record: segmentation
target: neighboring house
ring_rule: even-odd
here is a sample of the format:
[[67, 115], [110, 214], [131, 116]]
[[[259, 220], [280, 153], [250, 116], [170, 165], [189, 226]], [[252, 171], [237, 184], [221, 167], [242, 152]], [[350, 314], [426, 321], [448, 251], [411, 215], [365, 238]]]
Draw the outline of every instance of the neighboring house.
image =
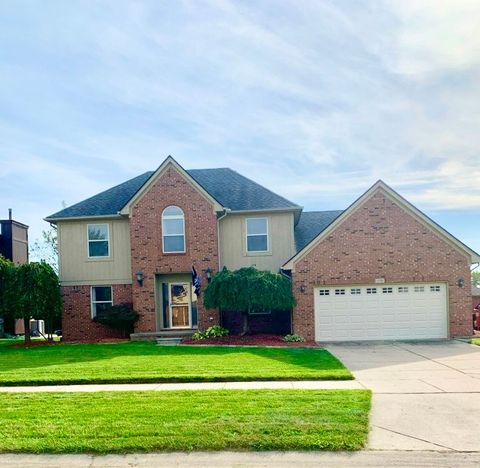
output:
[[209, 276], [225, 266], [231, 270], [252, 265], [259, 269], [279, 271], [291, 277], [297, 305], [292, 314], [278, 319], [291, 321], [292, 332], [320, 341], [396, 339], [433, 339], [472, 335], [470, 265], [480, 261], [480, 256], [435, 223], [380, 180], [345, 211], [303, 212], [301, 207], [229, 169], [200, 169], [186, 171], [169, 156], [155, 172], [146, 173], [50, 216], [46, 220], [58, 225], [60, 272], [65, 304], [62, 329], [66, 340], [91, 340], [113, 336], [112, 331], [92, 320], [99, 309], [113, 303], [131, 302], [141, 317], [136, 326], [136, 335], [153, 336], [165, 330], [190, 330], [220, 323], [219, 311], [205, 310], [201, 298], [193, 294], [190, 271], [193, 264], [201, 277], [204, 288]]
[[12, 219], [12, 210], [9, 208], [9, 219], [0, 220], [0, 255], [10, 260], [16, 264], [28, 263], [28, 226]]

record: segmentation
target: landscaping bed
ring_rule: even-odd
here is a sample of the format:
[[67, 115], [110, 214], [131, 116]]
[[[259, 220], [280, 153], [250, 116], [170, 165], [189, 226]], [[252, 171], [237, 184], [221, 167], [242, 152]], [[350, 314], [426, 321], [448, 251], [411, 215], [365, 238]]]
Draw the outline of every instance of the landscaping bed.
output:
[[365, 446], [368, 433], [368, 417], [371, 393], [364, 390], [208, 390], [200, 391], [64, 393], [36, 393], [0, 394], [0, 452], [49, 453], [120, 453], [166, 451], [230, 450], [358, 450]]
[[191, 338], [182, 338], [182, 344], [201, 345], [209, 344], [216, 345], [250, 346], [274, 346], [297, 347], [320, 347], [315, 341], [293, 342], [287, 342], [283, 340], [283, 336], [279, 335], [263, 334], [258, 334], [254, 335], [247, 335], [243, 336], [237, 335], [230, 335], [221, 337], [207, 338], [200, 340], [195, 340]]
[[38, 346], [23, 348], [13, 348], [3, 345], [0, 351], [0, 385], [49, 385], [72, 384], [175, 382], [251, 381], [260, 380], [344, 380], [353, 379], [352, 375], [341, 362], [326, 350], [320, 348], [272, 347], [188, 346], [158, 346], [150, 341], [106, 344], [58, 344], [50, 346]]

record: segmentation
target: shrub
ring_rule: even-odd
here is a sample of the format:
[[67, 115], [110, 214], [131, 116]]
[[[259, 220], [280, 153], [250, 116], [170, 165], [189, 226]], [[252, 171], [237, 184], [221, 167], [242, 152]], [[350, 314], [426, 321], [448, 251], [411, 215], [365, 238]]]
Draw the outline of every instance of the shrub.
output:
[[203, 332], [199, 331], [195, 332], [192, 336], [192, 339], [197, 340], [202, 340], [208, 338], [222, 337], [225, 336], [229, 335], [229, 330], [218, 325], [215, 325], [208, 328]]
[[283, 339], [283, 341], [288, 342], [304, 342], [305, 340], [305, 338], [301, 336], [294, 334], [287, 334]]
[[97, 322], [117, 330], [121, 331], [123, 337], [128, 337], [128, 335], [134, 331], [134, 324], [139, 318], [138, 313], [133, 310], [132, 304], [126, 303], [115, 305], [107, 307], [103, 310], [99, 311], [94, 319]]

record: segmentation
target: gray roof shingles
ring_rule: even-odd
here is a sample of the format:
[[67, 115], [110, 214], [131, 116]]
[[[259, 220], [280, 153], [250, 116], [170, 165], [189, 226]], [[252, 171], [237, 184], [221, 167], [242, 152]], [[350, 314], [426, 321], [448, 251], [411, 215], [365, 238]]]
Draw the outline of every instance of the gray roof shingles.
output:
[[298, 223], [295, 228], [295, 239], [297, 252], [304, 248], [308, 244], [319, 234], [331, 224], [344, 210], [335, 210], [333, 211], [322, 211], [302, 212]]
[[[216, 169], [202, 169], [188, 170], [189, 175], [223, 206], [235, 211], [245, 211], [250, 210], [292, 208], [300, 211], [301, 207], [272, 192], [264, 187], [228, 168], [220, 168]], [[143, 174], [51, 215], [47, 219], [116, 215], [154, 173], [150, 171]]]

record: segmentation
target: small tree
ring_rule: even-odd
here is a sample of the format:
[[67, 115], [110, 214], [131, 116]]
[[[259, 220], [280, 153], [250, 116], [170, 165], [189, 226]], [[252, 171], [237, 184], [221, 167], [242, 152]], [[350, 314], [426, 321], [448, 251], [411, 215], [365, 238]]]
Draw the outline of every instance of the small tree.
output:
[[51, 325], [54, 319], [60, 317], [62, 304], [59, 281], [57, 275], [51, 266], [44, 261], [37, 263], [33, 262], [16, 267], [14, 277], [14, 290], [16, 297], [16, 305], [14, 311], [15, 318], [24, 319], [25, 333], [25, 341], [30, 343], [30, 320], [32, 317], [45, 320], [47, 327], [49, 338], [51, 340]]
[[12, 290], [12, 286], [14, 275], [14, 264], [0, 255], [0, 316], [6, 316], [12, 314], [12, 301], [13, 297]]
[[284, 276], [266, 271], [260, 271], [252, 267], [247, 267], [235, 271], [231, 271], [225, 268], [214, 276], [205, 290], [204, 303], [207, 308], [218, 308], [222, 310], [241, 311], [243, 323], [242, 330], [242, 336], [249, 332], [249, 313], [253, 311], [280, 310], [291, 310], [296, 304], [292, 291], [290, 281]]
[[42, 240], [36, 239], [30, 247], [29, 252], [31, 258], [40, 261], [44, 261], [52, 267], [57, 274], [58, 272], [58, 230], [56, 225], [52, 224], [48, 230], [42, 230]]
[[472, 282], [474, 286], [480, 287], [480, 271], [472, 271]]

